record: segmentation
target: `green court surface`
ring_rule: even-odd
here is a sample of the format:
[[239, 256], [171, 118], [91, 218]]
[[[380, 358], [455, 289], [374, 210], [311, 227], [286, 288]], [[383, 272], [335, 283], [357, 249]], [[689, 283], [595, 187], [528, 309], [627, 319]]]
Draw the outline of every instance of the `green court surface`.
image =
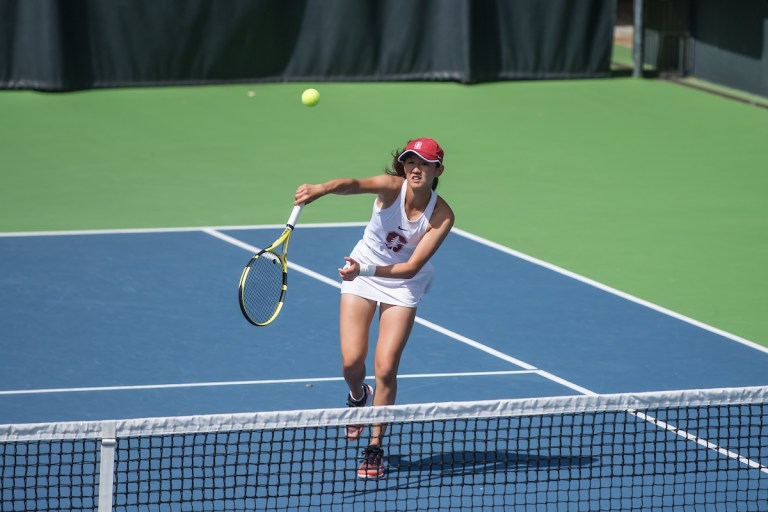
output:
[[[663, 81], [618, 78], [602, 80], [524, 81], [467, 86], [451, 83], [348, 83], [272, 84], [105, 90], [60, 94], [7, 91], [0, 93], [0, 231], [64, 230], [284, 223], [290, 211], [293, 191], [300, 183], [379, 173], [390, 163], [390, 153], [414, 136], [437, 138], [446, 150], [446, 170], [438, 190], [456, 210], [458, 227], [755, 342], [768, 346], [768, 235], [767, 110]], [[371, 197], [324, 198], [304, 210], [301, 222], [364, 221], [369, 217]], [[302, 106], [299, 94], [311, 85], [323, 95], [316, 108]], [[483, 265], [468, 255], [467, 265]]]

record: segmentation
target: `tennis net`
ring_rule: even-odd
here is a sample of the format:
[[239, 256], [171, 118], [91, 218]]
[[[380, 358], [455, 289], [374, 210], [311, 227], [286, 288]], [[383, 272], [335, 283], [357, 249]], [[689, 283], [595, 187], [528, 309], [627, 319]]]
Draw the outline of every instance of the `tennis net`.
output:
[[[749, 511], [768, 510], [768, 387], [743, 388], [410, 405], [357, 409], [337, 409], [51, 424], [0, 425], [0, 511], [63, 510], [135, 511], [222, 510], [729, 510]], [[387, 424], [384, 478], [373, 480], [357, 479], [358, 455], [368, 441], [348, 442], [341, 431], [346, 424]]]

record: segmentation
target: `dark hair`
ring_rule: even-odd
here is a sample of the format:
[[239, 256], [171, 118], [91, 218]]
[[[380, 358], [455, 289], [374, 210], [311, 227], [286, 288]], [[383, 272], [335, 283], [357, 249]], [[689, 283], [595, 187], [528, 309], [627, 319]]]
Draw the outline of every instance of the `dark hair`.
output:
[[[398, 159], [401, 154], [406, 150], [404, 148], [399, 150], [395, 150], [392, 154], [393, 160], [390, 168], [386, 168], [385, 172], [390, 175], [398, 176], [406, 178], [406, 175], [403, 163]], [[435, 176], [432, 185], [432, 190], [436, 190], [438, 183], [438, 178], [439, 177]]]

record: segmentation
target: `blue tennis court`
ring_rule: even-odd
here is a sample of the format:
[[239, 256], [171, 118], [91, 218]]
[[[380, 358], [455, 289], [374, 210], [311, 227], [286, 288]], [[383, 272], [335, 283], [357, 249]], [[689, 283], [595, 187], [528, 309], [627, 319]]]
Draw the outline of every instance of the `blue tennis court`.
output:
[[[344, 406], [345, 386], [339, 375], [337, 269], [363, 230], [361, 225], [299, 226], [291, 242], [289, 284], [286, 306], [275, 324], [259, 329], [244, 321], [236, 303], [236, 283], [251, 249], [275, 238], [281, 228], [173, 230], [1, 237], [0, 314], [4, 356], [0, 361], [0, 423], [86, 420], [335, 407]], [[678, 318], [557, 271], [456, 229], [436, 256], [437, 280], [418, 311], [419, 318], [402, 361], [398, 403], [487, 399], [764, 385], [768, 369], [767, 349]]]
[[[338, 268], [364, 228], [361, 224], [299, 225], [291, 241], [289, 287], [285, 308], [276, 322], [265, 328], [254, 328], [241, 317], [235, 293], [241, 270], [255, 248], [276, 238], [283, 226], [10, 234], [0, 237], [3, 264], [0, 270], [0, 323], [4, 356], [0, 361], [0, 424], [102, 420], [334, 408], [343, 407], [347, 388], [341, 378], [338, 345]], [[398, 404], [415, 404], [764, 385], [768, 369], [767, 349], [456, 229], [433, 260], [437, 270], [436, 282], [422, 305], [401, 365]], [[768, 477], [765, 455], [760, 450], [754, 477], [763, 483]], [[412, 455], [392, 453], [392, 469], [406, 467]], [[766, 437], [764, 423], [745, 425], [749, 436]], [[494, 466], [494, 461], [483, 459], [468, 466]], [[516, 469], [527, 460], [518, 454]], [[450, 474], [461, 481], [467, 474]], [[421, 461], [436, 456], [422, 453]]]

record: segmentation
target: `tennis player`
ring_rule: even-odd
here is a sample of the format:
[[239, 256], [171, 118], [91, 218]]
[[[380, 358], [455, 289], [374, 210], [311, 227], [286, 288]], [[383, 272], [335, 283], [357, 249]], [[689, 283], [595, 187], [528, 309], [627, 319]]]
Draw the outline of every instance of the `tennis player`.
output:
[[[346, 259], [346, 265], [338, 271], [342, 281], [340, 311], [340, 335], [343, 375], [349, 388], [348, 407], [395, 404], [399, 363], [415, 319], [417, 306], [430, 287], [434, 271], [429, 261], [448, 234], [454, 222], [454, 213], [446, 202], [435, 192], [439, 177], [444, 171], [444, 151], [434, 139], [420, 138], [408, 142], [404, 150], [394, 151], [392, 164], [385, 174], [359, 179], [348, 178], [336, 179], [320, 184], [302, 184], [295, 192], [295, 204], [308, 203], [327, 194], [376, 194], [372, 216], [361, 239]], [[385, 472], [383, 441], [385, 426], [375, 424], [369, 446], [363, 450], [357, 477], [371, 479], [382, 477]], [[379, 334], [375, 356], [375, 390], [365, 382], [366, 371], [365, 362], [369, 345], [369, 330], [378, 305], [379, 311]], [[364, 427], [360, 425], [346, 426], [346, 438], [353, 441], [360, 438]]]

